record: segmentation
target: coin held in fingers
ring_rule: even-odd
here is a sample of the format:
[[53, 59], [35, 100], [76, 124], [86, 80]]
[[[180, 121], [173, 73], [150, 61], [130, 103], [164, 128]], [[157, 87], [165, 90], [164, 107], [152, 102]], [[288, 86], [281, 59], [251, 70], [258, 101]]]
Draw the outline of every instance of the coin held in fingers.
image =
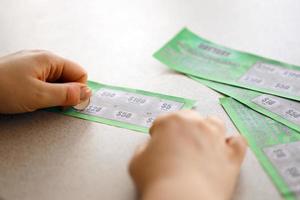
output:
[[80, 102], [80, 103], [72, 107], [75, 109], [79, 111], [83, 111], [86, 107], [87, 108], [90, 102], [90, 98], [89, 98], [85, 100]]

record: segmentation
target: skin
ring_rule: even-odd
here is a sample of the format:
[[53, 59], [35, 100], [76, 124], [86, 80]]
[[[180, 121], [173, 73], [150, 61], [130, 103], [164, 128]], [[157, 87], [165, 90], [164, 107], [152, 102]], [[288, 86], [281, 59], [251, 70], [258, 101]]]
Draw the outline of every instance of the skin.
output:
[[217, 118], [213, 117], [204, 118], [200, 116], [195, 112], [186, 110], [165, 115], [157, 118], [150, 130], [151, 138], [149, 142], [138, 149], [130, 165], [129, 171], [141, 195], [141, 199], [146, 200], [154, 199], [159, 200], [183, 200], [181, 199], [197, 200], [201, 199], [206, 200], [225, 200], [230, 199], [233, 193], [237, 180], [246, 149], [246, 142], [241, 136], [237, 136], [228, 138], [225, 137], [226, 130], [223, 122]]
[[[226, 129], [223, 122], [215, 117], [203, 118], [193, 111], [186, 110], [161, 116], [156, 119], [150, 130], [151, 137], [147, 143], [138, 148], [129, 165], [129, 170], [142, 200], [180, 200], [187, 199], [192, 200], [196, 199], [215, 200], [226, 200], [232, 197], [246, 149], [246, 141], [240, 136], [225, 138]], [[23, 51], [0, 58], [0, 113], [18, 113], [31, 112], [43, 108], [55, 106], [71, 106], [77, 104], [91, 96], [91, 90], [86, 86], [87, 74], [82, 67], [75, 63], [46, 51], [34, 50], [36, 51]]]
[[32, 51], [23, 51], [3, 57], [0, 60], [0, 113], [21, 113], [34, 111], [43, 108], [57, 106], [70, 106], [78, 104], [81, 101], [91, 96], [91, 90], [86, 86], [87, 74], [83, 68], [77, 64], [69, 60], [62, 58], [47, 51], [34, 50]]

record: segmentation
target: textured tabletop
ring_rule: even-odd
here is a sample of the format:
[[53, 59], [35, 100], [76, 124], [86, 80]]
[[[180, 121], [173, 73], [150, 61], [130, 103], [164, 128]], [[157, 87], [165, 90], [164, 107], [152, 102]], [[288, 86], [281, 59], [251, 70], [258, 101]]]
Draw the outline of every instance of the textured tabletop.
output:
[[[146, 90], [199, 100], [197, 110], [203, 115], [216, 115], [226, 121], [229, 135], [237, 131], [218, 102], [219, 94], [184, 76], [171, 71], [152, 57], [153, 53], [185, 26], [205, 38], [229, 47], [254, 53], [290, 63], [300, 65], [300, 16], [299, 12], [300, 2], [296, 0], [248, 1], [234, 0], [230, 1], [218, 0], [112, 0], [108, 1], [92, 0], [85, 1], [75, 0], [28, 0], [24, 1], [12, 0], [0, 0], [0, 55], [24, 49], [47, 49], [76, 61], [86, 68], [89, 74], [89, 79], [103, 83]], [[127, 165], [136, 146], [148, 139], [147, 134], [127, 130], [42, 111], [34, 113], [0, 117], [0, 199], [9, 200], [55, 200], [62, 199], [83, 200], [131, 200], [135, 199], [135, 189], [127, 173]], [[234, 199], [248, 200], [257, 199], [282, 199], [277, 191], [258, 163], [252, 152], [248, 151], [246, 159], [242, 167], [241, 174]]]

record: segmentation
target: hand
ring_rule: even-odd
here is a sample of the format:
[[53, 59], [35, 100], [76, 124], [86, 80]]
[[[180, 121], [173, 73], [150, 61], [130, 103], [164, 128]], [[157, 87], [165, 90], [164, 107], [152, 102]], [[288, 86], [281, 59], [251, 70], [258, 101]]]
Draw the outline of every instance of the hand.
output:
[[87, 74], [84, 69], [77, 64], [46, 51], [34, 50], [36, 51], [23, 51], [0, 58], [0, 113], [17, 113], [30, 112], [42, 108], [57, 106], [70, 106], [75, 105], [91, 96], [91, 90], [86, 86]]
[[182, 199], [197, 200], [203, 199], [208, 200], [219, 200], [230, 199], [234, 190], [239, 173], [240, 167], [244, 157], [246, 149], [246, 141], [240, 136], [225, 138], [225, 127], [223, 122], [216, 118], [211, 117], [205, 118], [201, 117], [193, 111], [180, 111], [180, 112], [169, 114], [159, 117], [154, 123], [150, 131], [152, 137], [148, 143], [138, 149], [130, 164], [129, 169], [131, 175], [143, 200], [184, 200]]

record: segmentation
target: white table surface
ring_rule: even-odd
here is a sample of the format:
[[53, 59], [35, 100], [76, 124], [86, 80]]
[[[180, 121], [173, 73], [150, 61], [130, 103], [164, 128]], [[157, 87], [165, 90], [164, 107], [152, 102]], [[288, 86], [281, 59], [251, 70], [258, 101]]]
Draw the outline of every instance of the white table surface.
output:
[[[0, 0], [0, 56], [23, 49], [47, 49], [74, 60], [84, 66], [89, 74], [89, 79], [104, 83], [147, 90], [199, 100], [198, 112], [204, 115], [216, 115], [226, 121], [229, 134], [237, 131], [226, 114], [218, 103], [219, 94], [186, 77], [175, 73], [153, 58], [152, 54], [180, 30], [184, 25], [205, 38], [230, 47], [258, 54], [291, 63], [300, 65], [300, 2], [296, 0], [249, 1], [233, 0], [229, 1], [215, 0], [133, 0], [129, 1], [115, 0], [106, 1], [88, 0], [84, 1], [76, 0]], [[127, 165], [136, 146], [147, 140], [148, 136], [141, 133], [86, 121], [56, 114], [39, 111], [34, 113], [15, 116], [0, 116], [0, 196], [5, 200], [53, 200], [62, 199], [83, 200], [130, 200], [135, 199], [135, 189], [127, 173]], [[279, 194], [257, 161], [252, 152], [248, 151], [246, 159], [242, 167], [241, 174], [234, 198], [243, 200], [262, 199], [281, 199]]]

